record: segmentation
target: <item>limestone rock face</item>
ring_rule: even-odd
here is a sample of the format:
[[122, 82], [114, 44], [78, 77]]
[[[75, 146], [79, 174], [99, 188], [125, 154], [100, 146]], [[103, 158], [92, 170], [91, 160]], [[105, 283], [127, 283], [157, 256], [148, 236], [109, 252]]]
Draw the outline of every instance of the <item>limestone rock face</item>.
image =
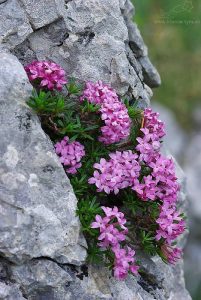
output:
[[1, 215], [0, 222], [0, 252], [9, 260], [15, 263], [22, 263], [35, 257], [48, 257], [64, 263], [81, 263], [85, 256], [85, 249], [78, 245], [79, 233], [79, 224], [78, 220], [75, 216], [76, 204], [76, 199], [72, 189], [63, 169], [54, 152], [53, 146], [48, 138], [43, 131], [36, 116], [32, 114], [25, 104], [26, 100], [29, 96], [32, 88], [28, 81], [26, 74], [22, 66], [15, 57], [9, 54], [0, 53], [0, 121], [1, 125], [0, 134], [1, 138], [0, 149], [0, 182], [1, 186], [0, 193], [0, 211]]
[[[124, 282], [117, 282], [106, 269], [84, 265], [87, 244], [80, 232], [79, 221], [75, 215], [76, 199], [68, 179], [54, 152], [53, 145], [42, 129], [37, 117], [25, 104], [32, 90], [22, 65], [35, 60], [49, 59], [61, 64], [70, 75], [82, 80], [102, 80], [109, 83], [118, 90], [120, 95], [139, 100], [139, 104], [143, 107], [148, 105], [152, 92], [150, 87], [160, 85], [160, 77], [147, 56], [147, 49], [136, 25], [131, 20], [134, 9], [129, 0], [14, 0], [0, 1], [0, 158], [0, 299], [11, 300], [25, 299], [36, 300], [56, 300], [79, 299], [84, 300], [107, 299], [121, 300], [173, 299], [191, 299], [185, 289], [181, 262], [175, 267], [165, 265], [158, 257], [149, 258], [141, 254], [139, 258], [144, 266], [144, 276], [130, 277]], [[180, 204], [185, 206], [185, 181], [182, 172], [178, 169], [182, 190]]]
[[31, 32], [33, 32], [31, 25], [25, 11], [21, 7], [20, 3], [16, 0], [12, 0], [8, 1], [0, 1], [0, 44], [5, 45], [6, 45], [6, 48], [12, 48], [16, 46], [27, 38]]
[[50, 59], [62, 65], [70, 75], [83, 80], [87, 79], [95, 81], [101, 79], [112, 84], [122, 96], [126, 94], [136, 99], [143, 100], [142, 104], [148, 103], [152, 94], [150, 87], [158, 86], [160, 83], [160, 76], [147, 57], [147, 48], [144, 43], [136, 24], [132, 23], [131, 19], [134, 9], [129, 0], [78, 0], [74, 1], [54, 0], [9, 0], [0, 4], [0, 40], [3, 48], [11, 50], [20, 60], [24, 64], [36, 59]]

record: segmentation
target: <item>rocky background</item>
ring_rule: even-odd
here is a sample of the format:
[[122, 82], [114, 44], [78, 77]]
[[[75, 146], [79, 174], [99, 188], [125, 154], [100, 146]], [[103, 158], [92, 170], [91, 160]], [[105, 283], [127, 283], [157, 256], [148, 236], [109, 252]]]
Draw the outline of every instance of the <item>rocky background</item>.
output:
[[[55, 61], [64, 67], [68, 74], [82, 80], [102, 80], [111, 84], [120, 94], [138, 100], [140, 106], [144, 107], [149, 104], [152, 93], [151, 88], [160, 85], [160, 76], [149, 60], [147, 50], [136, 24], [131, 21], [134, 9], [130, 1], [126, 0], [0, 0], [0, 152], [0, 299], [13, 300], [23, 299], [50, 300], [84, 299], [89, 300], [101, 299], [138, 300], [155, 299], [164, 300], [191, 299], [184, 285], [183, 269], [182, 261], [176, 267], [166, 266], [158, 257], [148, 258], [142, 253], [139, 257], [144, 267], [143, 275], [129, 278], [124, 282], [118, 282], [112, 278], [106, 268], [85, 265], [86, 251], [86, 243], [80, 232], [79, 221], [75, 215], [76, 199], [71, 186], [54, 152], [53, 146], [42, 130], [38, 119], [25, 103], [31, 92], [31, 86], [23, 69], [23, 65], [35, 59], [47, 59]], [[180, 196], [180, 206], [186, 208], [185, 185], [185, 177], [178, 165], [177, 172], [182, 188]], [[185, 238], [179, 242], [184, 246]]]

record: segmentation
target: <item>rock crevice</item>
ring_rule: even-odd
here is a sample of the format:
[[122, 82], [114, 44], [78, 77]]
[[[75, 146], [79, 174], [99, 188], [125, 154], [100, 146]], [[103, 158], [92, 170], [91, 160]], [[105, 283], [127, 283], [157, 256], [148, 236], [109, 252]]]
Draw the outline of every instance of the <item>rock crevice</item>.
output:
[[[124, 282], [117, 282], [106, 268], [85, 265], [86, 251], [86, 243], [80, 232], [80, 224], [75, 212], [77, 201], [69, 181], [54, 151], [53, 145], [42, 129], [38, 117], [25, 105], [32, 89], [22, 65], [26, 64], [34, 60], [52, 60], [61, 65], [69, 75], [81, 80], [102, 80], [111, 84], [123, 96], [138, 100], [141, 107], [148, 106], [152, 94], [151, 87], [160, 85], [160, 76], [149, 60], [147, 50], [136, 24], [131, 21], [134, 8], [129, 0], [73, 0], [69, 1], [59, 0], [8, 0], [0, 2], [0, 152], [0, 299], [8, 300], [37, 299], [57, 300], [78, 299], [89, 300], [102, 299], [135, 300], [158, 299], [190, 299], [184, 285], [182, 263], [173, 268], [164, 264], [159, 258], [149, 258], [142, 254], [139, 258], [144, 266], [144, 276], [130, 277]], [[178, 167], [178, 174], [184, 188], [184, 176]], [[185, 198], [183, 193], [180, 203], [185, 206]]]

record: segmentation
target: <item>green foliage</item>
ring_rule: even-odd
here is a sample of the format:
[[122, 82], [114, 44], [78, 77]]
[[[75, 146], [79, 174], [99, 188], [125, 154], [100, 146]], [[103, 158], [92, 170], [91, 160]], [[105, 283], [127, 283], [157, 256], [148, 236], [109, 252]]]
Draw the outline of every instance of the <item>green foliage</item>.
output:
[[138, 102], [136, 101], [131, 105], [129, 100], [128, 99], [124, 99], [124, 103], [126, 106], [128, 110], [129, 117], [134, 121], [138, 121], [142, 119], [142, 115], [143, 111], [138, 107]]
[[69, 97], [70, 95], [79, 96], [81, 94], [82, 88], [83, 88], [81, 84], [77, 84], [76, 80], [73, 78], [71, 78], [66, 86], [67, 87], [68, 95]]
[[155, 241], [155, 237], [153, 236], [151, 232], [147, 232], [143, 230], [141, 230], [140, 235], [142, 247], [143, 247], [144, 251], [150, 255], [155, 255], [157, 254], [157, 250]]
[[88, 252], [87, 261], [92, 264], [100, 264], [102, 263], [103, 265], [103, 255], [104, 255], [103, 251], [100, 250], [100, 247], [97, 246], [97, 242], [94, 241], [94, 243], [88, 243]]
[[63, 112], [64, 112], [65, 108], [65, 101], [64, 97], [60, 94], [57, 93], [54, 95], [53, 96], [51, 92], [46, 92], [41, 90], [38, 92], [34, 89], [30, 98], [28, 102], [28, 105], [32, 108], [40, 115], [58, 115]]
[[133, 105], [130, 105], [130, 101], [128, 99], [124, 99], [124, 104], [126, 105], [128, 112], [128, 114], [132, 122], [130, 136], [130, 141], [135, 147], [136, 143], [136, 139], [140, 134], [140, 129], [142, 124], [142, 120], [143, 114], [142, 110], [138, 108], [138, 103], [136, 100]]
[[82, 104], [81, 111], [83, 113], [93, 113], [98, 112], [99, 108], [100, 110], [100, 105], [99, 105], [92, 103], [91, 103], [85, 99]]
[[62, 127], [61, 128], [60, 133], [63, 135], [67, 135], [71, 137], [71, 141], [76, 139], [83, 140], [87, 139], [92, 140], [94, 139], [92, 135], [88, 133], [90, 133], [99, 128], [99, 126], [94, 124], [90, 125], [90, 123], [82, 122], [80, 119], [79, 115], [74, 115], [72, 111], [63, 116], [61, 120], [60, 118], [58, 121], [58, 125]]
[[87, 179], [88, 179], [86, 174], [82, 175], [80, 175], [80, 173], [76, 176], [72, 176], [71, 181], [71, 183], [73, 187], [75, 193], [78, 198], [85, 195], [88, 189], [88, 184]]
[[82, 225], [82, 231], [93, 237], [97, 237], [98, 235], [98, 230], [92, 230], [90, 227], [91, 224], [94, 220], [96, 215], [99, 214], [99, 216], [102, 212], [102, 208], [101, 210], [100, 205], [97, 201], [97, 199], [95, 195], [93, 198], [90, 196], [89, 197], [86, 193], [86, 198], [79, 201], [78, 204], [77, 214], [79, 217], [80, 221]]

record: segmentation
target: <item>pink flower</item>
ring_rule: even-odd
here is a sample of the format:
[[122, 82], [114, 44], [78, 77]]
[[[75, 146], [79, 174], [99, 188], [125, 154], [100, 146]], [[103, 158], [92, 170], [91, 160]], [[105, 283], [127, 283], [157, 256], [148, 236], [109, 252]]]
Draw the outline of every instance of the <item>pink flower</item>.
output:
[[[102, 241], [99, 244], [100, 247], [103, 248], [107, 248], [107, 247], [116, 245], [120, 242], [124, 241], [126, 238], [125, 231], [120, 231], [112, 224], [108, 224], [108, 225], [105, 229], [100, 235], [98, 238], [98, 240]], [[117, 227], [117, 224], [116, 225]]]
[[119, 209], [115, 206], [113, 209], [109, 207], [106, 207], [102, 206], [101, 208], [102, 208], [106, 216], [110, 218], [116, 218], [121, 228], [125, 230], [126, 232], [127, 230], [127, 228], [123, 225], [126, 224], [126, 219], [124, 218], [124, 214], [121, 212], [117, 210]]
[[159, 228], [156, 232], [156, 240], [160, 240], [162, 238], [166, 240], [169, 245], [173, 241], [180, 235], [184, 232], [185, 228], [185, 223], [181, 216], [180, 217], [180, 213], [176, 211], [176, 207], [171, 205], [167, 203], [165, 203], [161, 206], [160, 210], [160, 214], [159, 217], [156, 221], [156, 222], [159, 226]]
[[152, 169], [152, 176], [155, 180], [157, 183], [157, 189], [156, 194], [158, 199], [162, 200], [163, 202], [167, 202], [171, 204], [175, 203], [177, 201], [179, 189], [180, 189], [175, 172], [175, 168], [173, 160], [165, 157], [161, 155], [159, 155], [157, 159], [157, 160], [151, 162], [149, 165]]
[[101, 114], [101, 118], [105, 123], [105, 125], [101, 127], [102, 136], [99, 137], [99, 141], [103, 142], [105, 144], [111, 144], [116, 143], [128, 137], [130, 133], [130, 129], [131, 123], [126, 106], [117, 99], [105, 99], [102, 104], [100, 110]]
[[58, 89], [56, 90], [61, 90], [63, 85], [67, 83], [66, 79], [65, 78], [65, 72], [60, 66], [53, 62], [45, 61], [34, 61], [26, 66], [25, 67], [25, 71], [26, 71], [30, 81], [32, 81], [39, 80], [40, 84], [40, 87], [45, 87], [49, 89], [49, 90]]
[[98, 189], [97, 191], [99, 192], [103, 191], [108, 194], [112, 192], [116, 194], [118, 193], [120, 189], [123, 189], [133, 185], [136, 179], [139, 177], [141, 168], [137, 160], [138, 156], [130, 150], [122, 152], [118, 151], [114, 152], [116, 153], [111, 153], [109, 161], [104, 160], [106, 159], [101, 159], [99, 163], [94, 164], [94, 166], [97, 170], [94, 171], [93, 175], [94, 176], [87, 181], [91, 184], [95, 184]]
[[113, 269], [114, 273], [114, 277], [119, 280], [122, 280], [126, 278], [129, 272], [130, 272], [136, 275], [139, 267], [135, 264], [135, 251], [128, 247], [121, 248], [121, 242], [125, 241], [128, 230], [125, 226], [126, 220], [123, 213], [119, 211], [117, 207], [111, 208], [102, 206], [102, 210], [105, 212], [105, 217], [101, 217], [100, 215], [96, 215], [95, 220], [96, 221], [91, 224], [91, 228], [98, 228], [100, 232], [98, 239], [100, 241], [98, 245], [103, 249], [110, 249], [114, 254], [114, 265]]
[[138, 272], [139, 267], [135, 264], [135, 258], [134, 260], [135, 253], [136, 252], [129, 247], [122, 248], [121, 249], [119, 244], [112, 248], [112, 250], [115, 255], [114, 268], [113, 267], [114, 273], [114, 277], [119, 280], [124, 280], [127, 276], [129, 271], [134, 274], [136, 275]]
[[129, 117], [128, 112], [126, 107], [119, 99], [116, 93], [112, 88], [107, 85], [103, 84], [102, 81], [98, 81], [97, 83], [87, 82], [83, 94], [80, 99], [82, 101], [86, 98], [90, 103], [100, 104], [100, 108], [99, 112], [101, 113], [101, 118], [105, 125], [101, 127], [102, 134], [98, 139], [105, 144], [111, 144], [116, 143], [128, 137], [130, 133], [131, 121]]
[[99, 80], [99, 81], [95, 83], [88, 81], [85, 86], [85, 90], [84, 90], [83, 94], [80, 99], [82, 101], [86, 99], [91, 103], [98, 104], [102, 104], [104, 100], [109, 99], [114, 101], [118, 100], [118, 97], [116, 93], [110, 86], [103, 84], [103, 82]]
[[100, 232], [98, 239], [100, 241], [99, 246], [102, 248], [107, 248], [107, 247], [116, 245], [120, 242], [125, 240], [128, 229], [125, 227], [126, 221], [122, 212], [119, 212], [117, 207], [112, 208], [101, 206], [103, 207], [101, 207], [105, 214], [105, 217], [101, 217], [100, 215], [96, 215], [95, 220], [96, 221], [91, 223], [91, 228], [98, 228]]
[[137, 137], [138, 145], [137, 144], [136, 149], [140, 154], [140, 160], [145, 162], [149, 164], [150, 163], [154, 160], [156, 160], [158, 156], [160, 148], [160, 143], [161, 139], [165, 134], [164, 127], [164, 123], [158, 119], [159, 114], [158, 113], [154, 113], [151, 108], [147, 108], [144, 112], [144, 118], [145, 122], [144, 124], [144, 128], [141, 128], [141, 132], [143, 133], [143, 137]]
[[66, 170], [66, 172], [70, 174], [74, 174], [77, 173], [77, 169], [81, 167], [82, 166], [81, 161], [82, 157], [86, 155], [85, 154], [84, 146], [82, 145], [78, 142], [77, 141], [69, 142], [69, 137], [66, 136], [59, 142], [55, 144], [55, 149], [56, 153], [60, 156], [60, 161], [65, 167], [69, 167]]
[[144, 110], [144, 120], [145, 118], [144, 128], [140, 129], [144, 136], [137, 138], [138, 144], [136, 148], [139, 154], [139, 160], [151, 169], [150, 175], [148, 177], [144, 177], [141, 184], [136, 183], [133, 188], [143, 200], [149, 199], [152, 200], [156, 200], [158, 199], [171, 204], [176, 202], [178, 196], [179, 186], [177, 182], [177, 178], [175, 174], [175, 169], [173, 161], [161, 155], [159, 151], [160, 151], [161, 139], [165, 134], [164, 127], [164, 123], [158, 119], [158, 113], [154, 113], [150, 108]]
[[161, 250], [163, 255], [167, 261], [171, 264], [174, 264], [181, 258], [182, 254], [182, 249], [176, 247], [174, 248], [167, 244], [165, 244], [161, 246]]
[[135, 181], [134, 186], [131, 188], [136, 191], [138, 195], [141, 199], [146, 201], [147, 200], [155, 200], [156, 198], [156, 181], [154, 180], [153, 179], [151, 175], [148, 175], [143, 177], [143, 183], [139, 183], [138, 181]]
[[100, 215], [96, 215], [95, 219], [96, 221], [91, 224], [91, 228], [100, 228], [100, 232], [101, 232], [106, 229], [106, 226], [110, 220], [110, 218], [105, 218], [107, 217], [102, 218]]

